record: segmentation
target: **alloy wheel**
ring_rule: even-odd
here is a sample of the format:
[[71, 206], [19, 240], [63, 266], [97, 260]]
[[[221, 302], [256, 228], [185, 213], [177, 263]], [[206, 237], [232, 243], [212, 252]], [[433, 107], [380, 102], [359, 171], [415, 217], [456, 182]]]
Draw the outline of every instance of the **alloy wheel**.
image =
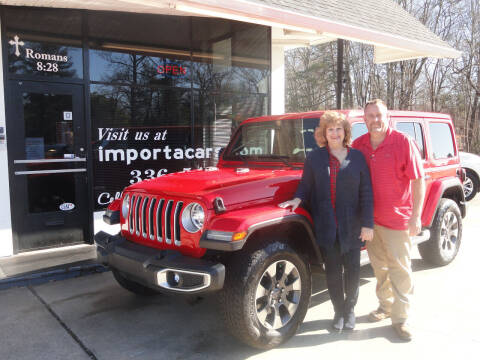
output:
[[296, 266], [291, 262], [287, 260], [281, 260], [271, 264], [265, 271], [261, 277], [257, 286], [255, 298], [256, 306], [256, 315], [259, 321], [264, 327], [275, 330], [284, 326], [291, 320], [298, 308], [301, 296], [301, 280], [299, 272]]
[[440, 246], [440, 251], [446, 259], [454, 255], [456, 250], [456, 245], [459, 231], [458, 220], [456, 216], [451, 210], [445, 213], [442, 221], [440, 239], [441, 237]]
[[473, 190], [474, 186], [472, 179], [467, 176], [464, 182], [463, 181], [463, 186], [464, 194], [465, 198], [468, 198], [471, 194]]

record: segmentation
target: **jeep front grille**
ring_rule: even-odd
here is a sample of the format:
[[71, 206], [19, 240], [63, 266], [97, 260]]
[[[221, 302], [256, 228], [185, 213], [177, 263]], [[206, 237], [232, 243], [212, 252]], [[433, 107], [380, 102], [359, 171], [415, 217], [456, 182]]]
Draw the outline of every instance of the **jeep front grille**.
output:
[[180, 216], [183, 206], [183, 202], [159, 197], [137, 194], [131, 196], [128, 218], [128, 227], [130, 234], [140, 238], [147, 239], [152, 241], [163, 242], [167, 244], [173, 244], [177, 246], [181, 246], [180, 229]]

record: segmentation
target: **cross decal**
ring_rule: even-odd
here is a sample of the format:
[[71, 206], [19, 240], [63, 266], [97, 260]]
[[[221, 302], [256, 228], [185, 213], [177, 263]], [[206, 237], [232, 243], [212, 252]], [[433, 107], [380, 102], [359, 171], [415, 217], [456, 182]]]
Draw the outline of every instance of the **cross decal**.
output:
[[14, 37], [14, 40], [10, 40], [9, 43], [11, 45], [15, 45], [15, 54], [17, 57], [20, 56], [19, 46], [24, 46], [24, 42], [23, 41], [19, 41], [19, 38], [16, 34]]

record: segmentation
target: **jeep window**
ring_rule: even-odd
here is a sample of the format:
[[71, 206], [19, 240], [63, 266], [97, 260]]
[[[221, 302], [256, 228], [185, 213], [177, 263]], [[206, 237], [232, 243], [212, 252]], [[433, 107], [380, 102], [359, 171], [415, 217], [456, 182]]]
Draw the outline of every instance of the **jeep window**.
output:
[[433, 154], [433, 158], [436, 159], [449, 158], [455, 156], [455, 154], [452, 131], [448, 123], [430, 123], [429, 128], [431, 137]]
[[361, 122], [356, 123], [352, 124], [352, 141], [361, 136], [367, 133], [368, 131], [367, 127], [366, 127], [365, 123]]
[[314, 137], [315, 128], [318, 124], [318, 118], [312, 118], [310, 119], [296, 119], [268, 121], [253, 123], [248, 123], [241, 126], [231, 144], [227, 149], [223, 157], [225, 160], [240, 161], [252, 160], [255, 161], [274, 161], [283, 160], [299, 162], [303, 162], [305, 158], [305, 154], [317, 147]]
[[419, 151], [423, 159], [425, 158], [424, 147], [423, 133], [422, 128], [420, 123], [412, 122], [396, 122], [396, 128], [397, 130], [410, 136], [416, 143], [419, 149]]

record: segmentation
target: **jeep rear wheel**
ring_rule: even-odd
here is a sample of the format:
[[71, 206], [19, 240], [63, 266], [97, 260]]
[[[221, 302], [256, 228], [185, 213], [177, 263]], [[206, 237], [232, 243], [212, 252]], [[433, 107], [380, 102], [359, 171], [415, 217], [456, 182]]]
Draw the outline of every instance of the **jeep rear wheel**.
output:
[[457, 254], [461, 243], [462, 231], [462, 218], [457, 204], [452, 200], [443, 198], [440, 201], [431, 230], [431, 239], [418, 245], [419, 251], [423, 259], [433, 264], [441, 266], [446, 265], [453, 261]]
[[121, 286], [125, 289], [135, 294], [143, 296], [148, 296], [157, 295], [160, 293], [155, 290], [138, 283], [127, 278], [120, 272], [118, 270], [112, 269], [113, 276], [119, 284]]
[[311, 294], [311, 275], [309, 267], [299, 255], [285, 243], [276, 241], [264, 243], [265, 247], [249, 250], [241, 250], [228, 265], [224, 289], [221, 294], [220, 301], [223, 316], [228, 330], [241, 341], [253, 347], [263, 349], [270, 349], [286, 341], [294, 335], [306, 315]]
[[466, 176], [465, 180], [463, 184], [464, 195], [466, 201], [469, 201], [473, 199], [479, 190], [479, 181], [475, 175], [471, 170], [465, 168], [466, 172]]

